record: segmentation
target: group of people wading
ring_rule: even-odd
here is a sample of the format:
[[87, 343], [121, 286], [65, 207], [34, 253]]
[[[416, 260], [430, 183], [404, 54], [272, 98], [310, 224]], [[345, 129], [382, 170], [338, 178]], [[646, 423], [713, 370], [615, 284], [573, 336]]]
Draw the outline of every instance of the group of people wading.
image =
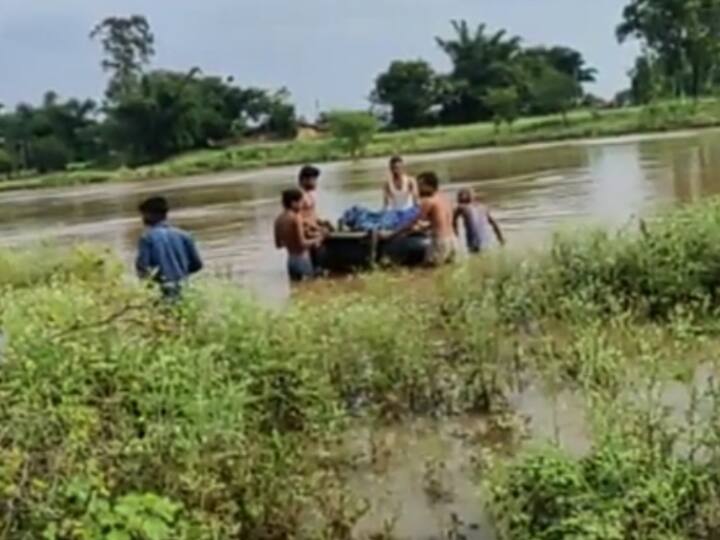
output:
[[[417, 231], [427, 231], [430, 240], [425, 259], [428, 266], [439, 266], [453, 262], [457, 254], [457, 239], [461, 224], [464, 230], [467, 249], [470, 253], [479, 253], [491, 246], [493, 234], [499, 243], [504, 244], [505, 240], [500, 227], [487, 208], [471, 190], [463, 189], [458, 192], [455, 207], [440, 189], [440, 180], [434, 172], [425, 172], [414, 178], [406, 173], [402, 157], [395, 156], [389, 162], [390, 175], [383, 185], [384, 211], [404, 211], [414, 208], [418, 209], [412, 219], [394, 231], [381, 231], [380, 236], [383, 240], [389, 241]], [[282, 194], [282, 211], [275, 221], [275, 247], [288, 251], [287, 268], [289, 279], [295, 283], [312, 279], [318, 275], [318, 262], [322, 256], [323, 241], [333, 232], [332, 224], [319, 219], [315, 196], [320, 176], [320, 170], [312, 166], [305, 166], [300, 171], [297, 188], [286, 189]]]
[[[426, 232], [430, 238], [425, 260], [429, 266], [440, 266], [454, 261], [457, 254], [457, 239], [461, 224], [464, 230], [467, 249], [470, 253], [479, 253], [491, 246], [493, 234], [502, 245], [505, 241], [501, 229], [485, 205], [468, 189], [459, 190], [455, 207], [441, 190], [439, 178], [434, 172], [425, 172], [414, 178], [406, 173], [402, 157], [393, 157], [390, 161], [390, 173], [382, 188], [385, 211], [407, 211], [415, 209], [409, 221], [393, 231], [380, 231], [379, 236], [387, 242], [420, 231]], [[308, 165], [300, 170], [297, 187], [284, 190], [282, 194], [282, 211], [275, 221], [274, 232], [276, 248], [287, 250], [287, 272], [291, 282], [297, 283], [318, 277], [323, 244], [334, 229], [331, 223], [320, 219], [317, 211], [316, 194], [321, 173], [318, 168]], [[164, 295], [171, 298], [178, 296], [185, 281], [203, 268], [203, 263], [193, 239], [188, 233], [168, 223], [169, 204], [164, 197], [152, 197], [141, 204], [139, 208], [146, 229], [139, 241], [136, 268], [140, 277], [150, 279], [158, 283]]]

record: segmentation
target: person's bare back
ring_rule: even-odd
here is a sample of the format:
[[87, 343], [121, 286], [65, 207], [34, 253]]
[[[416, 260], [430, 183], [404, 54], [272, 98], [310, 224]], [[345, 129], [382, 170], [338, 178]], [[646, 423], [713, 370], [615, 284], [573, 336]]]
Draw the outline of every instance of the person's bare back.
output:
[[435, 173], [427, 172], [418, 176], [418, 183], [421, 200], [420, 212], [414, 220], [392, 234], [390, 238], [396, 237], [416, 229], [418, 225], [426, 224], [431, 234], [430, 243], [427, 255], [427, 262], [433, 266], [437, 266], [454, 261], [456, 250], [455, 233], [453, 225], [453, 219], [454, 211], [448, 199], [439, 192], [439, 179]]
[[288, 275], [292, 283], [299, 282], [314, 278], [317, 274], [310, 255], [310, 250], [319, 246], [323, 240], [322, 234], [313, 238], [308, 236], [302, 214], [302, 208], [303, 194], [301, 190], [293, 188], [285, 190], [282, 195], [283, 210], [276, 220], [274, 228], [276, 248], [281, 249], [285, 248], [288, 254], [287, 265]]
[[430, 223], [430, 231], [435, 238], [442, 239], [454, 238], [453, 219], [453, 209], [448, 199], [442, 194], [438, 192], [433, 195], [422, 200], [421, 211], [422, 217]]
[[275, 242], [278, 249], [286, 249], [289, 254], [295, 256], [300, 256], [307, 255], [308, 251], [308, 245], [304, 238], [305, 235], [302, 217], [299, 213], [290, 210], [286, 210], [279, 215], [275, 222]]

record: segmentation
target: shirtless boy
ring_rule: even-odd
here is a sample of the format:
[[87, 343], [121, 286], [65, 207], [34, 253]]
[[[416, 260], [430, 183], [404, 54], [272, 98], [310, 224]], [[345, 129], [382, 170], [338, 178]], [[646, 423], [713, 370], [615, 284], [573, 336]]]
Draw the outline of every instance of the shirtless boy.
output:
[[315, 271], [310, 256], [310, 249], [319, 246], [322, 242], [322, 235], [312, 238], [307, 235], [302, 212], [303, 193], [298, 189], [288, 189], [283, 192], [282, 197], [283, 211], [277, 218], [275, 222], [275, 244], [278, 249], [286, 249], [288, 254], [287, 265], [288, 274], [291, 282], [296, 283], [315, 278]]
[[428, 224], [431, 237], [431, 243], [427, 256], [427, 262], [434, 266], [444, 265], [453, 261], [456, 254], [456, 239], [453, 226], [453, 209], [447, 198], [439, 192], [439, 180], [435, 172], [426, 172], [419, 175], [417, 179], [419, 188], [420, 200], [420, 212], [417, 218], [394, 234], [396, 236], [411, 231], [419, 224], [424, 222]]

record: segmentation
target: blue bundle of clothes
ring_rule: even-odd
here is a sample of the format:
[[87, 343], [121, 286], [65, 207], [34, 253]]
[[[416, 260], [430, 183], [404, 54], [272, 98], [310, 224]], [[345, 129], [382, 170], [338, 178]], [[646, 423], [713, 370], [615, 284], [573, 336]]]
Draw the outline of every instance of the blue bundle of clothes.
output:
[[418, 216], [420, 211], [419, 207], [415, 207], [405, 210], [397, 210], [373, 211], [363, 207], [357, 206], [353, 206], [344, 213], [340, 221], [342, 226], [354, 231], [395, 231], [413, 222]]

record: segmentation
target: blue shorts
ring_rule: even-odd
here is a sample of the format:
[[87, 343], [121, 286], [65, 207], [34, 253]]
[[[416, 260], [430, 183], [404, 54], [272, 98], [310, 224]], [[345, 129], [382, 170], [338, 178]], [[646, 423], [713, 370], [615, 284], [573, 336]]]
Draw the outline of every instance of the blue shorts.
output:
[[315, 271], [309, 255], [289, 255], [287, 263], [287, 268], [290, 281], [296, 283], [312, 279], [315, 277]]

